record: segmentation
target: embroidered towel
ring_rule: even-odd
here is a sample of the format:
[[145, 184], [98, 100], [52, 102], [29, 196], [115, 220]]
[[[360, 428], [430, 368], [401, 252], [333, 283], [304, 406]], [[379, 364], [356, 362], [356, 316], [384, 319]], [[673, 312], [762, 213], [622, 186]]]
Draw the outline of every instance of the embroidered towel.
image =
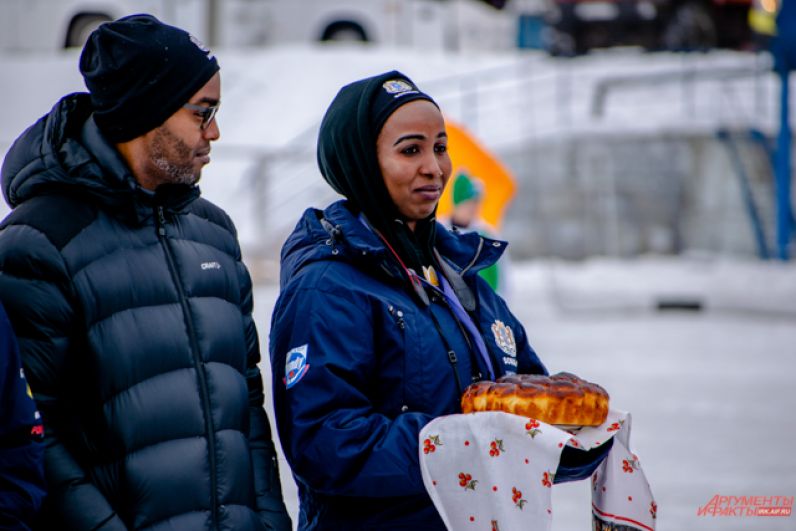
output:
[[637, 457], [629, 449], [630, 417], [628, 413], [611, 410], [605, 423], [597, 427], [589, 427], [569, 432], [536, 420], [501, 412], [482, 412], [439, 417], [424, 427], [419, 436], [421, 470], [425, 486], [448, 529], [452, 531], [484, 530], [489, 531], [545, 531], [551, 528], [554, 512], [551, 503], [551, 489], [564, 445], [585, 449], [598, 447], [611, 438], [615, 438], [611, 451], [592, 477], [592, 513], [601, 530], [621, 526], [648, 531], [654, 531], [657, 507]]

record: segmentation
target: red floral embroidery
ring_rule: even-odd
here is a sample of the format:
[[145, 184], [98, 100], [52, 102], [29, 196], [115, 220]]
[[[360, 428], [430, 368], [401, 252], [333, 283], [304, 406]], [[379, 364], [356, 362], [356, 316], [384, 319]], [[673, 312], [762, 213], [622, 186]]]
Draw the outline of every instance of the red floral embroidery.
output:
[[572, 447], [578, 448], [580, 445], [577, 439], [573, 438], [569, 440]]
[[538, 434], [543, 433], [538, 429], [541, 423], [535, 419], [530, 419], [525, 425], [526, 433], [533, 438]]
[[459, 485], [466, 490], [475, 490], [478, 480], [473, 480], [471, 475], [467, 473], [462, 472], [458, 474], [459, 481]]
[[542, 482], [543, 486], [550, 488], [551, 488], [554, 480], [554, 473], [547, 471], [543, 473]]
[[503, 441], [499, 439], [496, 439], [490, 443], [490, 449], [489, 454], [491, 457], [495, 457], [499, 456], [501, 452], [506, 452], [503, 445]]
[[522, 492], [515, 487], [512, 487], [512, 501], [518, 508], [523, 509], [525, 504], [527, 504], [527, 500], [522, 499]]
[[442, 446], [443, 444], [440, 439], [438, 435], [432, 435], [423, 441], [423, 450], [424, 454], [427, 454], [435, 452], [437, 446]]
[[650, 507], [649, 511], [653, 520], [657, 518], [657, 505], [653, 500], [650, 505]]
[[491, 523], [491, 531], [500, 531], [499, 529], [498, 522], [497, 520], [492, 520]]
[[628, 460], [627, 458], [622, 461], [623, 471], [626, 473], [633, 473], [633, 471], [640, 468], [637, 456], [632, 453], [632, 458]]
[[620, 422], [614, 422], [608, 427], [606, 431], [610, 432], [617, 431], [622, 428], [621, 427], [622, 423]]

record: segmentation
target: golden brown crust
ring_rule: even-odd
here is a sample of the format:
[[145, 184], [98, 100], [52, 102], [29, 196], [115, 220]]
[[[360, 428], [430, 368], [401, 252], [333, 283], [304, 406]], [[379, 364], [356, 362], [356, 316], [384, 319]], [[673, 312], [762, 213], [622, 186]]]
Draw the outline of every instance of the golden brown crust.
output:
[[465, 391], [461, 399], [463, 413], [483, 411], [502, 411], [536, 419], [549, 424], [576, 426], [597, 426], [603, 423], [607, 417], [609, 397], [607, 392], [599, 385], [586, 381], [572, 374], [563, 372], [550, 376], [521, 374], [501, 377], [495, 382], [483, 381], [472, 384]]

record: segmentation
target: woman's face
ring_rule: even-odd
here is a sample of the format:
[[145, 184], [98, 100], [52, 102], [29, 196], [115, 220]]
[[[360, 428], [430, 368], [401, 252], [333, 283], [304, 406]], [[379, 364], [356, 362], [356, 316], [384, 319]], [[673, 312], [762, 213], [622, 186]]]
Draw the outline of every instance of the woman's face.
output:
[[426, 100], [415, 100], [399, 107], [385, 122], [376, 143], [378, 160], [385, 184], [391, 198], [412, 231], [415, 227], [416, 222], [426, 218], [433, 213], [453, 169], [447, 150], [447, 136], [442, 114], [434, 104]]

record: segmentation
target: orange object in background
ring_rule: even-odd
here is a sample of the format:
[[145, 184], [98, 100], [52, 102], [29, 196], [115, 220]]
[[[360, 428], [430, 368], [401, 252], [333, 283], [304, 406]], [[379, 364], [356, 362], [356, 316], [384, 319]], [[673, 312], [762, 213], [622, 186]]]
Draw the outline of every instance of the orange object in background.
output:
[[509, 170], [491, 153], [486, 149], [468, 132], [462, 127], [457, 125], [446, 119], [446, 126], [448, 137], [448, 149], [453, 167], [451, 178], [440, 200], [437, 213], [439, 217], [449, 217], [453, 207], [451, 182], [460, 173], [465, 173], [468, 177], [478, 179], [484, 186], [480, 215], [481, 221], [490, 226], [495, 232], [499, 231], [505, 211], [516, 190], [515, 180]]

